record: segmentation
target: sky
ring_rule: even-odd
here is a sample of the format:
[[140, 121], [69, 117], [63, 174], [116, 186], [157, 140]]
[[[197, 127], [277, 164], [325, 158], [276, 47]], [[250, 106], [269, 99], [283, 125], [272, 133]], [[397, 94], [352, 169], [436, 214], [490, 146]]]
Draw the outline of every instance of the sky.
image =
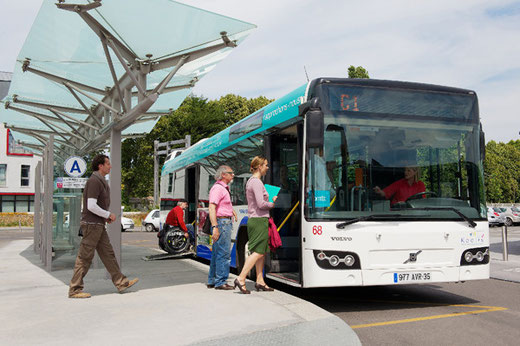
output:
[[[437, 84], [475, 90], [479, 98], [480, 114], [487, 141], [492, 140], [505, 142], [520, 139], [520, 0], [438, 0], [434, 1], [384, 0], [355, 1], [351, 0], [218, 0], [179, 0], [184, 3], [255, 24], [259, 27], [222, 62], [193, 88], [193, 94], [213, 99], [232, 93], [250, 98], [260, 96], [278, 99], [307, 81], [304, 66], [310, 79], [321, 77], [346, 77], [348, 65], [361, 66], [368, 70], [371, 78]], [[0, 24], [0, 36], [2, 43], [0, 54], [0, 71], [12, 72], [15, 60], [40, 6], [42, 0], [26, 0], [20, 1], [0, 0], [1, 17]]]

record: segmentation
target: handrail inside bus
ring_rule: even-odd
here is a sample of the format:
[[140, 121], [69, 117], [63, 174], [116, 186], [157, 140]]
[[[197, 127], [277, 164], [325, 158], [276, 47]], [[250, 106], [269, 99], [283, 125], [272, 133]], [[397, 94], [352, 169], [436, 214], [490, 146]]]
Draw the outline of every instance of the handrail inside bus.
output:
[[278, 233], [280, 230], [287, 221], [289, 218], [291, 216], [298, 206], [300, 202], [298, 201], [297, 201], [294, 206], [283, 221], [277, 228]]

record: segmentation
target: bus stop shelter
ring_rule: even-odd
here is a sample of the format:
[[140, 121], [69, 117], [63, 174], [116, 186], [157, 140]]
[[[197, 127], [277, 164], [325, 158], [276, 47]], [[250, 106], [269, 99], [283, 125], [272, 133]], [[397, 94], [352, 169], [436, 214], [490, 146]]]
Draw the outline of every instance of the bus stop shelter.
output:
[[[111, 213], [121, 216], [121, 142], [126, 138], [146, 134], [153, 128], [160, 116], [169, 114], [179, 106], [196, 83], [242, 42], [255, 27], [251, 24], [169, 0], [104, 0], [44, 0], [29, 34], [18, 56], [9, 92], [0, 111], [0, 119], [26, 147], [43, 156], [43, 167], [37, 166], [35, 204], [35, 248], [47, 269], [51, 271], [53, 245], [57, 230], [67, 224], [69, 240], [74, 235], [79, 218], [78, 206], [69, 215], [68, 225], [63, 219], [53, 197], [55, 173], [69, 156], [85, 156], [97, 151], [108, 151], [112, 165], [109, 182], [111, 190]], [[108, 232], [119, 262], [121, 248], [120, 219], [109, 225]]]

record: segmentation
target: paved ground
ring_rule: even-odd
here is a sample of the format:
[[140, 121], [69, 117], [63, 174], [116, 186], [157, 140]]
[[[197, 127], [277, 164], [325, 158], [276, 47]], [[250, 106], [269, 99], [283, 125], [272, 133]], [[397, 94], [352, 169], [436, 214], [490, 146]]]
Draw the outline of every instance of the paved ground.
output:
[[5, 241], [0, 249], [0, 305], [2, 309], [0, 316], [0, 345], [71, 345], [111, 344], [118, 345], [166, 344], [171, 345], [197, 344], [206, 345], [302, 345], [329, 344], [360, 345], [359, 339], [349, 326], [339, 318], [309, 302], [280, 291], [270, 292], [254, 292], [250, 295], [242, 295], [235, 291], [208, 290], [204, 283], [207, 277], [207, 266], [188, 259], [148, 262], [140, 258], [150, 254], [150, 249], [134, 246], [123, 246], [123, 263], [124, 273], [131, 278], [137, 276], [142, 280], [126, 294], [118, 294], [106, 276], [104, 269], [91, 269], [86, 279], [86, 291], [93, 294], [93, 298], [80, 300], [67, 299], [68, 283], [72, 273], [71, 268], [74, 258], [69, 255], [63, 255], [53, 261], [55, 271], [48, 273], [43, 270], [38, 257], [32, 250], [32, 239]]
[[[142, 281], [123, 296], [115, 292], [103, 269], [93, 269], [86, 278], [87, 290], [95, 296], [87, 300], [66, 299], [67, 284], [70, 279], [73, 256], [63, 255], [54, 261], [54, 271], [49, 274], [43, 270], [38, 257], [32, 251], [32, 230], [16, 229], [0, 230], [0, 305], [2, 309], [0, 316], [0, 344], [50, 344], [54, 345], [69, 344], [73, 340], [78, 344], [104, 343], [121, 344], [192, 344], [209, 345], [278, 344], [299, 345], [324, 343], [345, 344], [360, 344], [357, 335], [339, 318], [316, 306], [292, 295], [277, 291], [273, 293], [255, 293], [248, 297], [234, 292], [222, 292], [206, 289], [204, 285], [208, 267], [188, 259], [153, 262], [142, 261], [140, 257], [151, 254], [148, 243], [138, 238], [137, 234], [123, 236], [131, 246], [123, 246], [123, 268], [128, 277], [139, 276]], [[520, 226], [508, 229], [508, 261], [503, 261], [501, 228], [491, 228], [491, 278], [520, 283]], [[370, 332], [367, 340], [385, 340]], [[355, 314], [370, 313], [373, 307]], [[318, 304], [333, 312], [325, 304]], [[365, 330], [355, 329], [362, 335]]]

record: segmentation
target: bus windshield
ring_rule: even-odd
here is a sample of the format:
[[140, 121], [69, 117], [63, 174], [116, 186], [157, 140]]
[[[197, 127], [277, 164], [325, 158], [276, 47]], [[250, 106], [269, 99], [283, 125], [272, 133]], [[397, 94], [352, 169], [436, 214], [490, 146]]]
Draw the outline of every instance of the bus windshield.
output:
[[479, 125], [477, 100], [475, 94], [470, 94], [338, 85], [326, 85], [321, 90], [320, 99], [325, 121], [324, 128], [324, 147], [308, 149], [306, 157], [305, 214], [308, 219], [353, 219], [377, 214], [377, 218], [369, 219], [380, 220], [388, 216], [388, 220], [460, 220], [461, 216], [454, 212], [454, 208], [469, 219], [485, 219], [483, 170], [479, 146]]

